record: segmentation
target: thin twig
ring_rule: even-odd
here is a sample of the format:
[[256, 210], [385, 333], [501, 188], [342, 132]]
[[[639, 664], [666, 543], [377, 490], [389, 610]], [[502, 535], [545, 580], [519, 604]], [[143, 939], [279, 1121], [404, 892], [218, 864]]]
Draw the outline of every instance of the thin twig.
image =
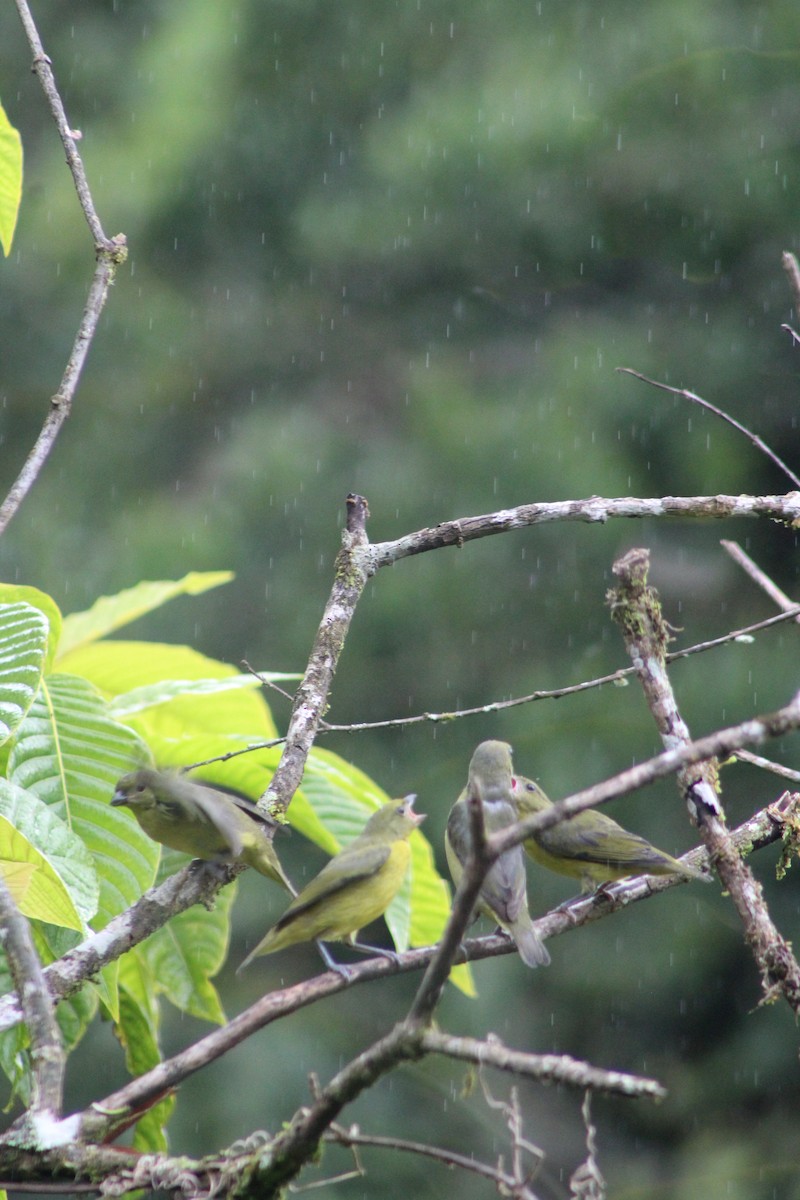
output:
[[[608, 685], [617, 685], [636, 674], [634, 667], [626, 667], [601, 677], [553, 689], [541, 689], [527, 695], [465, 709], [417, 714], [408, 717], [390, 718], [378, 721], [337, 724], [320, 719], [317, 737], [333, 733], [353, 733], [411, 726], [423, 723], [444, 723], [468, 717], [491, 714], [546, 699], [558, 699]], [[666, 662], [671, 663], [751, 636], [756, 633], [784, 623], [793, 618], [800, 621], [800, 605], [792, 605], [787, 611], [717, 637], [668, 654]], [[193, 764], [189, 769], [215, 762], [222, 762], [256, 750], [273, 748], [283, 742], [285, 738], [275, 738], [262, 742], [250, 743], [245, 747]], [[291, 700], [291, 696], [267, 680], [262, 681]]]
[[50, 60], [45, 51], [28, 4], [25, 0], [14, 0], [33, 56], [33, 70], [38, 77], [53, 116], [66, 153], [67, 163], [72, 174], [78, 198], [98, 250], [105, 249], [113, 254], [120, 249], [116, 240], [106, 237], [94, 206], [85, 171], [76, 143], [81, 135], [70, 126], [55, 80]]
[[677, 388], [652, 379], [633, 369], [619, 366], [617, 372], [630, 375], [652, 386], [702, 407], [730, 425], [743, 435], [781, 470], [796, 488], [800, 488], [800, 479], [763, 440], [723, 410], [687, 389]]
[[[58, 390], [51, 398], [50, 409], [41, 431], [20, 472], [0, 507], [0, 534], [3, 533], [38, 477], [70, 412], [73, 398], [88, 351], [95, 334], [120, 257], [103, 252], [96, 265], [85, 308]], [[124, 244], [117, 253], [124, 255]]]
[[[530, 1182], [538, 1173], [545, 1158], [543, 1150], [524, 1137], [524, 1124], [519, 1097], [518, 1087], [512, 1085], [508, 1100], [497, 1100], [491, 1092], [483, 1071], [479, 1069], [478, 1077], [486, 1103], [490, 1109], [501, 1112], [511, 1139], [513, 1168], [512, 1175], [514, 1183], [510, 1194], [517, 1200], [537, 1200], [529, 1187]], [[534, 1160], [533, 1165], [526, 1170], [523, 1165], [523, 1154], [529, 1154]], [[503, 1158], [499, 1154], [497, 1166], [499, 1171], [503, 1170]]]
[[82, 316], [58, 390], [51, 398], [49, 412], [37, 439], [0, 509], [0, 535], [5, 530], [39, 475], [71, 410], [74, 394], [118, 265], [127, 257], [126, 240], [122, 233], [110, 239], [105, 235], [96, 212], [83, 165], [76, 143], [79, 136], [70, 126], [55, 81], [50, 61], [45, 52], [29, 7], [26, 0], [16, 0], [16, 5], [33, 57], [33, 68], [39, 79], [58, 128], [81, 207], [94, 240], [97, 261]]
[[788, 277], [793, 297], [793, 302], [796, 309], [800, 312], [800, 265], [795, 255], [790, 252], [783, 252], [782, 257], [782, 265]]
[[431, 1028], [422, 1034], [421, 1045], [425, 1050], [482, 1066], [488, 1066], [546, 1084], [562, 1085], [582, 1090], [589, 1088], [624, 1097], [647, 1097], [660, 1100], [666, 1096], [666, 1089], [656, 1080], [627, 1073], [599, 1068], [566, 1055], [548, 1054], [535, 1054], [509, 1049], [494, 1034], [485, 1039], [453, 1036]]
[[[785, 614], [796, 612], [797, 606], [753, 560], [739, 544], [730, 540], [722, 539], [720, 544], [733, 559], [758, 586], [762, 589]], [[796, 615], [794, 619], [800, 623], [800, 615]]]
[[575, 1200], [606, 1200], [606, 1184], [597, 1162], [596, 1128], [591, 1121], [591, 1090], [587, 1090], [582, 1107], [582, 1116], [586, 1133], [586, 1142], [587, 1154], [585, 1159], [575, 1170], [570, 1178], [570, 1196]]
[[363, 1146], [407, 1152], [432, 1159], [449, 1168], [455, 1167], [481, 1176], [493, 1182], [498, 1189], [512, 1189], [514, 1181], [510, 1175], [472, 1157], [468, 1157], [442, 1147], [433, 1146], [405, 1139], [385, 1136], [365, 1134], [356, 1126], [345, 1128], [337, 1123], [333, 1123], [324, 1137], [324, 1141], [347, 1146]]
[[734, 758], [752, 765], [795, 783], [800, 783], [800, 771], [789, 768], [744, 749], [741, 749], [735, 752]]

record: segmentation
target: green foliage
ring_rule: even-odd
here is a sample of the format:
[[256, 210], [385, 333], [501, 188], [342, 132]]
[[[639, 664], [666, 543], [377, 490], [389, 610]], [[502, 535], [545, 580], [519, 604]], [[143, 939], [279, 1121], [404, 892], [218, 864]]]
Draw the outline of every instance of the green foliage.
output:
[[4, 863], [29, 866], [30, 871], [23, 894], [14, 897], [24, 916], [86, 933], [86, 923], [97, 913], [99, 898], [99, 883], [93, 860], [83, 840], [52, 808], [27, 791], [6, 780], [0, 780], [0, 855]]
[[2, 105], [0, 105], [0, 243], [7, 258], [10, 253], [20, 205], [22, 192], [23, 160], [22, 142], [18, 131], [12, 126]]
[[[387, 5], [368, 0], [244, 0], [236, 6], [46, 5], [37, 15], [80, 142], [101, 219], [128, 234], [133, 253], [119, 273], [65, 436], [0, 546], [0, 568], [8, 579], [30, 579], [75, 609], [136, 579], [171, 578], [224, 563], [237, 571], [237, 599], [216, 588], [191, 601], [192, 645], [217, 660], [292, 668], [303, 659], [322, 604], [347, 491], [369, 497], [372, 540], [508, 504], [587, 495], [781, 491], [786, 481], [734, 431], [613, 371], [624, 364], [706, 396], [755, 430], [797, 467], [797, 352], [780, 324], [798, 326], [779, 253], [797, 249], [797, 5], [610, 0], [573, 3], [467, 0]], [[775, 1145], [792, 1145], [798, 1088], [778, 1012], [752, 1014], [758, 982], [729, 915], [687, 890], [568, 938], [545, 977], [521, 980], [504, 962], [480, 965], [481, 1000], [464, 1019], [521, 1043], [639, 1070], [666, 1044], [665, 1072], [683, 1072], [666, 1105], [615, 1128], [617, 1171], [634, 1190], [695, 1197], [697, 1162], [724, 1187], [771, 1195], [794, 1175], [770, 1179]], [[791, 596], [800, 580], [796, 538], [776, 526], [675, 521], [541, 527], [411, 560], [372, 582], [359, 607], [331, 700], [337, 722], [445, 710], [577, 681], [626, 665], [602, 604], [612, 558], [633, 541], [653, 548], [653, 571], [681, 646], [765, 615], [764, 600], [738, 577], [717, 542], [737, 537]], [[4, 460], [9, 476], [30, 448], [74, 335], [92, 249], [49, 113], [23, 69], [17, 13], [0, 7], [0, 80], [20, 80], [3, 98], [26, 143], [26, 201], [0, 293]], [[512, 740], [518, 765], [558, 797], [650, 753], [656, 739], [635, 687], [436, 726], [371, 733], [358, 741], [359, 764], [396, 794], [417, 790], [433, 843], [481, 736]], [[674, 670], [692, 731], [775, 707], [797, 688], [795, 632], [787, 628]], [[691, 843], [673, 788], [629, 799], [612, 815], [675, 852]], [[209, 1106], [204, 1090], [175, 1114], [185, 1148], [236, 1138], [253, 1113]], [[278, 751], [264, 750], [201, 772], [256, 796], [269, 780]], [[187, 640], [186, 598], [146, 616], [128, 652]], [[725, 780], [731, 823], [773, 797], [764, 777], [740, 765]], [[131, 672], [130, 692], [96, 661], [95, 682], [122, 723], [147, 718]], [[797, 942], [795, 880], [775, 890], [768, 851], [755, 864], [782, 930]], [[265, 1121], [284, 1119], [283, 1093], [257, 1063], [250, 1081]], [[431, 1140], [429, 1093], [385, 1116], [386, 1126], [408, 1134], [408, 1111], [425, 1113], [412, 1135]], [[322, 847], [333, 841], [303, 795], [288, 816]], [[565, 897], [560, 881], [529, 875], [534, 913]], [[316, 1014], [309, 1008], [284, 1049], [293, 1079]], [[358, 1050], [364, 1001], [355, 992], [336, 1001]], [[399, 1196], [418, 1186], [417, 1169], [397, 1162], [385, 1186]], [[208, 722], [183, 743], [183, 762], [207, 757]], [[163, 703], [158, 753], [178, 763]], [[263, 704], [239, 728], [269, 741]], [[723, 1145], [732, 1137], [748, 1158], [729, 1172]], [[332, 1034], [326, 1005], [315, 1044], [322, 1059]], [[480, 1153], [483, 1113], [462, 1137]], [[198, 692], [215, 674], [198, 663]], [[552, 1091], [541, 1116], [552, 1129]]]
[[[2, 602], [0, 606], [0, 660], [5, 665], [0, 675], [0, 742], [5, 743], [24, 718], [34, 700], [38, 690], [44, 665], [44, 653], [48, 638], [49, 624], [45, 614], [25, 602], [15, 603]], [[5, 600], [2, 589], [0, 595]]]
[[[57, 958], [91, 928], [100, 929], [131, 904], [155, 881], [175, 871], [187, 860], [149, 840], [126, 810], [108, 804], [117, 778], [145, 762], [176, 766], [256, 746], [251, 752], [201, 767], [197, 777], [224, 785], [256, 801], [266, 789], [280, 755], [276, 729], [259, 680], [185, 646], [104, 639], [107, 634], [182, 594], [196, 595], [229, 580], [228, 572], [191, 574], [177, 582], [149, 582], [97, 601], [89, 610], [62, 619], [51, 599], [30, 588], [0, 592], [0, 648], [4, 665], [0, 686], [7, 742], [7, 780], [0, 780], [0, 867], [24, 914], [32, 920], [37, 945], [45, 963]], [[130, 1071], [138, 1073], [159, 1062], [160, 995], [185, 1014], [222, 1024], [226, 1016], [212, 980], [226, 960], [235, 888], [223, 890], [212, 912], [196, 907], [177, 916], [57, 1010], [69, 1047], [77, 1044], [100, 1003], [112, 1019]], [[363, 773], [334, 754], [313, 750], [304, 787], [290, 806], [291, 825], [330, 853], [359, 832], [370, 812], [390, 798]], [[445, 921], [450, 898], [424, 838], [415, 832], [410, 880], [386, 917], [398, 947], [435, 941]], [[0, 1036], [0, 1062], [21, 1097], [27, 1096], [29, 1082], [25, 1035], [16, 1028]], [[162, 1149], [172, 1101], [165, 1098], [140, 1118], [134, 1139], [141, 1149]], [[469, 981], [462, 971], [457, 981], [468, 990]]]

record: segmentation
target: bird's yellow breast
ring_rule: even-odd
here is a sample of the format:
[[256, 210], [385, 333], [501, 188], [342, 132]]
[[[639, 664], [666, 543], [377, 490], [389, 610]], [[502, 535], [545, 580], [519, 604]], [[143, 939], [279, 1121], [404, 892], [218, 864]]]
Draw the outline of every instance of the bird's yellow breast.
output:
[[386, 860], [376, 872], [367, 878], [355, 880], [335, 892], [321, 896], [316, 902], [280, 927], [270, 931], [265, 940], [264, 952], [273, 952], [302, 941], [318, 939], [327, 940], [345, 940], [384, 913], [401, 886], [410, 861], [410, 847], [405, 840], [392, 843]]

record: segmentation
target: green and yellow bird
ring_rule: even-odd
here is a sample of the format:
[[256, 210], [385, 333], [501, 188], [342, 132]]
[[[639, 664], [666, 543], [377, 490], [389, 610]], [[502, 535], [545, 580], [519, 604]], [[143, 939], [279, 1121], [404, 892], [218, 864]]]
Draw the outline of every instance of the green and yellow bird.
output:
[[[688, 880], [711, 881], [711, 876], [659, 850], [642, 837], [628, 831], [602, 812], [591, 809], [579, 813], [531, 836], [523, 844], [526, 852], [533, 861], [553, 871], [580, 880], [582, 892], [590, 892], [597, 886], [628, 877], [646, 875], [678, 875]], [[550, 808], [552, 803], [535, 781], [516, 775], [514, 793], [519, 818], [523, 818]]]
[[[449, 814], [445, 837], [446, 856], [453, 881], [458, 886], [472, 846], [468, 801], [471, 797], [478, 796], [481, 801], [485, 831], [491, 834], [514, 824], [518, 819], [514, 798], [511, 747], [505, 742], [490, 740], [479, 744], [471, 759], [467, 784]], [[503, 853], [491, 867], [483, 882], [477, 905], [477, 910], [495, 922], [513, 938], [521, 958], [530, 967], [549, 964], [550, 955], [534, 930], [528, 908], [525, 864], [521, 845]]]
[[267, 831], [277, 826], [250, 801], [195, 782], [179, 774], [144, 768], [121, 777], [110, 804], [129, 807], [140, 826], [149, 837], [168, 847], [207, 861], [244, 863], [285, 888], [293, 896], [295, 890], [284, 872]]
[[325, 941], [342, 941], [358, 949], [378, 954], [389, 954], [386, 950], [365, 946], [355, 941], [357, 932], [384, 913], [402, 884], [410, 862], [409, 836], [426, 817], [413, 811], [414, 795], [392, 801], [372, 814], [360, 834], [329, 861], [315, 877], [298, 894], [285, 912], [238, 968], [242, 970], [256, 957], [272, 953], [297, 943], [316, 940], [327, 966], [347, 976], [347, 969], [334, 962], [321, 943]]

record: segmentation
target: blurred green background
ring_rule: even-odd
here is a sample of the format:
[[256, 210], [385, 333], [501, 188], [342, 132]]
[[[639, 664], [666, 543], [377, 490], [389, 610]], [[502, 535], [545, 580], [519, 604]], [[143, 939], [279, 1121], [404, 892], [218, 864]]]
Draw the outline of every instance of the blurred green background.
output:
[[[108, 235], [123, 231], [130, 242], [66, 428], [46, 469], [0, 545], [2, 575], [50, 591], [66, 612], [144, 578], [176, 578], [190, 570], [234, 568], [236, 582], [202, 598], [178, 601], [134, 629], [136, 636], [188, 642], [210, 655], [278, 670], [302, 670], [329, 586], [348, 491], [369, 497], [372, 540], [519, 503], [587, 496], [785, 492], [789, 482], [737, 432], [701, 411], [614, 371], [624, 365], [699, 393], [754, 429], [797, 470], [797, 354], [780, 323], [796, 320], [779, 255], [798, 246], [800, 16], [795, 3], [580, 0], [247, 0], [200, 5], [161, 0], [41, 4], [36, 12]], [[615, 1197], [799, 1198], [797, 1033], [787, 1005], [758, 1010], [759, 980], [730, 907], [716, 889], [684, 888], [552, 944], [553, 966], [532, 975], [513, 957], [477, 965], [478, 1001], [450, 992], [440, 1011], [444, 1027], [659, 1076], [671, 1090], [664, 1105], [595, 1101], [600, 1163]], [[371, 582], [356, 615], [332, 693], [331, 721], [372, 720], [461, 707], [577, 682], [627, 664], [603, 602], [614, 558], [632, 545], [647, 545], [678, 647], [772, 614], [773, 608], [719, 548], [719, 537], [737, 538], [792, 596], [797, 594], [796, 534], [767, 522], [552, 524], [408, 560]], [[57, 386], [88, 288], [92, 247], [12, 6], [0, 10], [0, 97], [26, 145], [25, 191], [14, 251], [0, 266], [1, 491], [13, 481]], [[396, 795], [416, 791], [436, 848], [475, 743], [497, 735], [513, 742], [518, 766], [557, 798], [655, 752], [659, 741], [636, 686], [435, 726], [325, 739]], [[408, 977], [335, 999], [263, 1033], [185, 1086], [172, 1127], [174, 1150], [197, 1154], [261, 1127], [275, 1130], [307, 1096], [307, 1071], [329, 1074], [405, 1011], [416, 982]], [[370, 1132], [395, 1132], [493, 1159], [505, 1149], [502, 1121], [476, 1094], [462, 1095], [463, 1070], [433, 1061], [398, 1072], [345, 1115]], [[673, 668], [683, 715], [696, 735], [783, 703], [797, 687], [796, 632], [788, 626]], [[560, 1198], [583, 1149], [578, 1096], [523, 1086], [527, 1136], [545, 1151], [539, 1193]], [[454, 1177], [410, 1157], [365, 1154], [371, 1176], [336, 1186], [341, 1196], [442, 1195]], [[611, 813], [674, 853], [694, 842], [671, 781], [612, 806]], [[229, 1015], [264, 990], [318, 969], [301, 949], [219, 980]], [[70, 1074], [70, 1105], [122, 1079], [121, 1057], [106, 1027], [82, 1044]], [[247, 878], [235, 912], [234, 964], [281, 908], [281, 896]], [[724, 772], [731, 824], [778, 796], [779, 781], [740, 765]], [[774, 882], [774, 849], [753, 862], [783, 932], [798, 936], [798, 881]], [[538, 914], [569, 894], [568, 882], [530, 872], [531, 909]], [[202, 1032], [192, 1020], [167, 1017], [163, 1042], [172, 1052]], [[296, 837], [282, 853], [297, 878], [320, 862]], [[487, 1184], [471, 1176], [457, 1180], [464, 1200], [487, 1195]], [[796, 766], [796, 739], [774, 753]], [[331, 1154], [322, 1170], [348, 1165]]]

